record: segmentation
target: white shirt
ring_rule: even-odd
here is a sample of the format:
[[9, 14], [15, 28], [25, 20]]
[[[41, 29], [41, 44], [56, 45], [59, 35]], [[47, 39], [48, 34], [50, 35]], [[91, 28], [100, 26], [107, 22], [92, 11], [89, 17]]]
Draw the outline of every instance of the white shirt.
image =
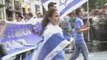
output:
[[42, 21], [42, 18], [41, 20], [37, 18], [32, 18], [28, 20], [27, 23], [28, 24], [36, 25], [35, 24]]
[[63, 33], [61, 28], [57, 25], [52, 25], [54, 24], [49, 23], [46, 28], [43, 34], [44, 38], [44, 40], [48, 40], [48, 38], [50, 38], [53, 34], [58, 33], [60, 33], [62, 36], [63, 38]]

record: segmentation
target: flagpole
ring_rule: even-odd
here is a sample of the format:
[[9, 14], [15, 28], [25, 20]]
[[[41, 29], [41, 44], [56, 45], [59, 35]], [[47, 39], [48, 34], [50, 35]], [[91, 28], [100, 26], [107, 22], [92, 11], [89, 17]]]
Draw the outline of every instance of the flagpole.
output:
[[[3, 9], [3, 16], [4, 14], [3, 19], [5, 22], [6, 20], [6, 6], [4, 6]], [[5, 4], [5, 0], [3, 0], [3, 4]]]
[[[89, 24], [89, 0], [87, 2], [87, 21]], [[90, 41], [90, 32], [88, 30], [88, 41]]]
[[11, 1], [12, 7], [12, 21], [16, 20], [15, 19], [15, 9], [14, 0]]

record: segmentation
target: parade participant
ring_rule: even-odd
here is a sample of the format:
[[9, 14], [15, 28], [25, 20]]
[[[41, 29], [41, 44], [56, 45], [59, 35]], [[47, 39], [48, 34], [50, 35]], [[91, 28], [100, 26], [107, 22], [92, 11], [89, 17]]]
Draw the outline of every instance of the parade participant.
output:
[[6, 53], [4, 49], [3, 44], [1, 42], [2, 37], [3, 39], [4, 32], [6, 28], [6, 25], [4, 21], [0, 21], [0, 51], [1, 49], [0, 54], [0, 60], [1, 60], [1, 56], [2, 58], [5, 54], [6, 56]]
[[16, 15], [16, 20], [14, 22], [20, 23], [24, 23], [25, 22], [22, 15], [20, 14], [22, 13], [17, 12]]
[[72, 36], [72, 32], [75, 19], [75, 15], [73, 11], [72, 13], [70, 13], [65, 16], [61, 19], [60, 25], [63, 30], [71, 36]]
[[46, 13], [45, 17], [42, 22], [42, 29], [41, 34], [43, 37], [43, 42], [38, 56], [38, 60], [64, 60], [64, 50], [63, 50], [69, 43], [70, 42], [65, 39], [64, 40], [64, 36], [62, 30], [58, 25], [59, 25], [59, 16], [56, 9], [49, 9]]
[[27, 16], [26, 19], [27, 17], [26, 21], [25, 19], [26, 23], [31, 24], [35, 24], [35, 20], [32, 13], [29, 13], [25, 15]]
[[1, 49], [0, 54], [0, 60], [1, 60], [2, 57], [6, 55], [6, 53], [4, 49], [2, 44], [0, 44], [0, 51]]
[[79, 56], [80, 52], [81, 52], [84, 58], [84, 60], [88, 60], [88, 49], [86, 44], [84, 38], [83, 32], [87, 32], [89, 29], [89, 25], [91, 24], [88, 23], [84, 25], [83, 21], [82, 16], [83, 15], [81, 10], [79, 7], [78, 10], [77, 8], [75, 12], [76, 14], [76, 19], [74, 25], [74, 32], [75, 30], [74, 34], [75, 44], [75, 49], [73, 54], [70, 59], [71, 60], [77, 60], [75, 59]]

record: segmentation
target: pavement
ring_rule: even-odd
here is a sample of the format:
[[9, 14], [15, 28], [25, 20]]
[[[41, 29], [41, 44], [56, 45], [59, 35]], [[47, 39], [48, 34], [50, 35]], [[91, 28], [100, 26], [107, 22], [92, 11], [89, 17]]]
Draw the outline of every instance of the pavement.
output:
[[[102, 51], [104, 52], [90, 52], [89, 55], [89, 60], [107, 60], [107, 51]], [[65, 60], [69, 60], [69, 59], [72, 54], [73, 53], [67, 53], [65, 56]], [[81, 54], [80, 55], [77, 59], [78, 60], [83, 60], [83, 58]]]

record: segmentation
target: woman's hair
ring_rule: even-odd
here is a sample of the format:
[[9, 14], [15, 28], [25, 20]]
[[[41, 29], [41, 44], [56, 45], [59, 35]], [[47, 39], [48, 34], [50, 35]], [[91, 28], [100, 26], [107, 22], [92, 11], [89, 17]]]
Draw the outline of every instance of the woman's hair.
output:
[[75, 13], [78, 17], [80, 12], [81, 12], [81, 8], [77, 8], [75, 11]]
[[49, 9], [55, 5], [57, 4], [54, 2], [50, 2], [48, 5], [48, 9]]
[[42, 30], [40, 35], [42, 35], [45, 29], [45, 28], [48, 24], [50, 22], [48, 18], [53, 16], [53, 14], [58, 10], [54, 9], [49, 9], [46, 13], [44, 19], [42, 21]]

